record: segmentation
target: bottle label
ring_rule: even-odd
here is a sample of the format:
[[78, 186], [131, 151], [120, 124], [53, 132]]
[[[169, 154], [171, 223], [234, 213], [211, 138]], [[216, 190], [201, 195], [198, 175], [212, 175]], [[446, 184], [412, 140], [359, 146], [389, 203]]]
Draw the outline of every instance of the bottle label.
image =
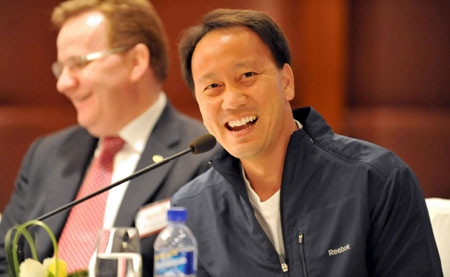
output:
[[191, 274], [195, 274], [195, 253], [192, 251], [184, 251], [172, 250], [168, 252], [166, 251], [155, 251], [154, 262], [156, 275], [181, 276], [178, 274], [184, 274], [186, 275]]

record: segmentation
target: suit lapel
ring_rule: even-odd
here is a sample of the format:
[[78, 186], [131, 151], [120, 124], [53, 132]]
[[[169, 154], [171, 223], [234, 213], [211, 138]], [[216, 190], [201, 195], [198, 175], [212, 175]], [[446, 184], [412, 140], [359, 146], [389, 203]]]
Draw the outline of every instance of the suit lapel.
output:
[[[173, 166], [173, 163], [168, 163], [154, 170], [136, 178], [130, 181], [126, 192], [119, 209], [115, 222], [115, 226], [130, 226], [133, 222], [138, 209], [147, 202], [156, 200], [155, 196]], [[179, 123], [174, 114], [173, 108], [168, 104], [154, 128], [138, 163], [136, 169], [139, 170], [149, 165], [154, 163], [153, 158], [154, 155], [160, 155], [165, 158], [174, 154], [173, 146], [178, 144], [180, 140], [179, 129]]]

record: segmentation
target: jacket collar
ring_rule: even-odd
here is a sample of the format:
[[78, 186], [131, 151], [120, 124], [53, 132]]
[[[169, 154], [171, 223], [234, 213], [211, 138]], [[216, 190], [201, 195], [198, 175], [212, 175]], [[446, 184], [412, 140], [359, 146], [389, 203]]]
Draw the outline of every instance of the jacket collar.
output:
[[[333, 135], [333, 131], [317, 111], [311, 107], [306, 107], [293, 110], [293, 114], [295, 119], [301, 122], [303, 128], [296, 131], [291, 136], [285, 161], [285, 168], [290, 166], [291, 162], [302, 153], [308, 152], [310, 148], [309, 146], [317, 140], [320, 140], [324, 137]], [[244, 180], [241, 171], [241, 164], [240, 160], [230, 155], [224, 148], [219, 155], [211, 161], [211, 166], [221, 174], [232, 186], [240, 195], [247, 197], [247, 193]], [[285, 178], [285, 172], [283, 172], [283, 181]]]

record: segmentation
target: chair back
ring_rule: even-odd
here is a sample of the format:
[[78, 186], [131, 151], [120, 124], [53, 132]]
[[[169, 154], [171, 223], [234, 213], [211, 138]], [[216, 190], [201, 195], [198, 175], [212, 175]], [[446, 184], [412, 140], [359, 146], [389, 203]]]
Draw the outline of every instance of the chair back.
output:
[[441, 261], [444, 276], [450, 276], [450, 199], [434, 198], [427, 198], [426, 202], [429, 213], [432, 226]]

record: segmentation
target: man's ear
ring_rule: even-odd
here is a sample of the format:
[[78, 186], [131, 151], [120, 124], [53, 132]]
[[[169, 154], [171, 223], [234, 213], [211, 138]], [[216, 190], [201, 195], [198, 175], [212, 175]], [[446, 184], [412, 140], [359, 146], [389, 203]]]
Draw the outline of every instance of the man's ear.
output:
[[287, 63], [285, 63], [281, 71], [282, 83], [284, 91], [285, 97], [285, 99], [289, 101], [293, 99], [295, 95], [294, 75], [291, 66]]
[[149, 68], [150, 56], [150, 51], [146, 45], [142, 43], [138, 43], [131, 49], [130, 50], [131, 66], [130, 79], [135, 82], [136, 81], [140, 79], [148, 69]]

